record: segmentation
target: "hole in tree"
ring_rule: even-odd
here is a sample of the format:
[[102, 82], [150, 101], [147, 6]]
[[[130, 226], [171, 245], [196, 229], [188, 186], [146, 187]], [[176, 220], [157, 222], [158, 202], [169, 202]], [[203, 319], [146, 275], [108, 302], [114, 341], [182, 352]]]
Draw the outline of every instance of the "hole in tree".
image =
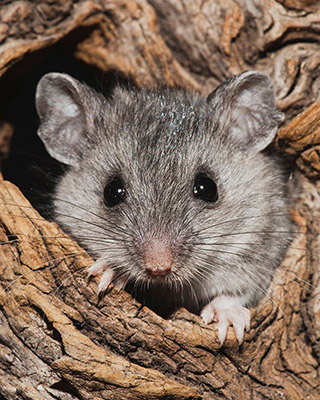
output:
[[50, 215], [50, 199], [53, 192], [54, 182], [63, 170], [57, 161], [51, 158], [37, 134], [39, 123], [35, 105], [35, 93], [37, 84], [43, 75], [50, 72], [64, 72], [89, 85], [98, 91], [108, 95], [114, 86], [119, 83], [125, 86], [131, 83], [116, 71], [104, 72], [94, 67], [89, 66], [73, 57], [72, 53], [77, 43], [89, 33], [87, 27], [76, 30], [62, 41], [51, 47], [25, 56], [22, 60], [11, 67], [0, 79], [0, 122], [9, 123], [13, 128], [14, 133], [11, 141], [9, 154], [1, 163], [2, 171], [4, 178], [12, 182], [20, 188], [24, 194], [44, 216]]

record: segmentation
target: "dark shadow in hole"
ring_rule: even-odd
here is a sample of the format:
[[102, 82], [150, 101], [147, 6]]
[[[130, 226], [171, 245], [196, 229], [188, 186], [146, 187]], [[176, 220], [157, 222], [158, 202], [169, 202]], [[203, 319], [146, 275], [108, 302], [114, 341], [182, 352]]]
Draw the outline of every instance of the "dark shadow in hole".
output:
[[72, 54], [77, 42], [88, 34], [88, 28], [74, 31], [65, 39], [52, 47], [27, 55], [18, 63], [11, 68], [0, 80], [0, 120], [8, 121], [14, 128], [14, 134], [9, 155], [2, 165], [3, 177], [17, 185], [36, 208], [41, 212], [44, 217], [50, 218], [51, 212], [51, 200], [55, 181], [60, 176], [64, 169], [59, 163], [49, 156], [41, 140], [37, 135], [37, 130], [39, 122], [35, 106], [35, 93], [37, 84], [42, 76], [49, 72], [62, 72], [67, 73], [79, 80], [86, 83], [100, 92], [104, 92], [108, 96], [115, 85], [133, 86], [128, 80], [116, 71], [103, 72], [74, 58]]
[[66, 381], [63, 379], [61, 379], [61, 380], [52, 385], [51, 386], [52, 389], [59, 391], [63, 393], [67, 393], [78, 399], [83, 399], [83, 398], [77, 390]]

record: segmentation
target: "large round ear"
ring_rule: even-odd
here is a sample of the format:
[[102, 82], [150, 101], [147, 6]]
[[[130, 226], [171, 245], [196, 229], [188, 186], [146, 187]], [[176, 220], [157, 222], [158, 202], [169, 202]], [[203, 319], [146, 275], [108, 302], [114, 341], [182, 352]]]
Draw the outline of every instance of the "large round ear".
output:
[[58, 73], [49, 73], [42, 77], [37, 86], [36, 93], [36, 106], [40, 121], [40, 126], [38, 130], [38, 134], [44, 143], [47, 150], [52, 157], [63, 163], [70, 165], [74, 165], [78, 163], [83, 153], [89, 145], [89, 133], [93, 128], [93, 110], [102, 106], [102, 101], [100, 96], [92, 89], [66, 74]]
[[246, 149], [251, 147], [258, 151], [265, 149], [271, 142], [275, 136], [279, 125], [284, 119], [284, 115], [275, 107], [275, 99], [273, 85], [271, 78], [267, 74], [257, 71], [248, 71], [229, 79], [209, 95], [207, 101], [215, 106], [221, 127], [229, 135], [229, 139], [241, 148]]

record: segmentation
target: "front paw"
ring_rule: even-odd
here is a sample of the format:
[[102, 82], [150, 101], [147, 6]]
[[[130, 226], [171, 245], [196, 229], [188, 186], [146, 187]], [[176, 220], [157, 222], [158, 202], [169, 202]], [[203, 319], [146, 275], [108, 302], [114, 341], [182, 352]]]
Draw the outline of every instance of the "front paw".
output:
[[110, 284], [112, 283], [120, 290], [124, 288], [126, 284], [126, 280], [124, 276], [121, 277], [117, 277], [114, 271], [107, 263], [103, 258], [94, 262], [88, 270], [88, 276], [94, 276], [101, 275], [100, 281], [98, 287], [98, 293], [101, 293], [107, 290]]
[[214, 321], [218, 330], [218, 336], [221, 346], [224, 342], [226, 337], [228, 326], [232, 325], [234, 329], [236, 337], [240, 345], [243, 342], [244, 330], [249, 330], [250, 326], [250, 311], [241, 305], [240, 299], [236, 297], [226, 296], [216, 296], [208, 305], [204, 307], [200, 314], [206, 324]]
[[99, 293], [105, 291], [113, 280], [114, 278], [114, 272], [108, 265], [105, 260], [98, 260], [93, 264], [92, 264], [88, 271], [89, 276], [91, 275], [95, 276], [97, 275], [101, 275], [100, 281], [98, 287], [98, 291]]

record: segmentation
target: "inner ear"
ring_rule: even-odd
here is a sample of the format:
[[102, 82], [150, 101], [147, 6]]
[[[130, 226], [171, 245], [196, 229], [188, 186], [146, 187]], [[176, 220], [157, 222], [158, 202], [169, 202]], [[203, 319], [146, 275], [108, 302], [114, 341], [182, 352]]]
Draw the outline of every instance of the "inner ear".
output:
[[222, 104], [219, 109], [224, 130], [229, 133], [229, 139], [243, 149], [252, 148], [257, 151], [265, 149], [271, 142], [275, 136], [279, 125], [284, 119], [283, 114], [276, 108], [273, 84], [271, 78], [267, 75], [263, 73], [254, 71], [249, 71], [232, 78], [227, 81], [214, 91], [208, 98], [208, 102], [213, 102], [218, 105]]
[[93, 102], [94, 94], [92, 89], [66, 74], [56, 73], [51, 73], [44, 76], [38, 84], [36, 94], [36, 106], [40, 120], [40, 126], [38, 130], [38, 134], [44, 143], [49, 154], [60, 162], [70, 165], [74, 165], [78, 163], [89, 144], [88, 130], [90, 129], [90, 125]]

